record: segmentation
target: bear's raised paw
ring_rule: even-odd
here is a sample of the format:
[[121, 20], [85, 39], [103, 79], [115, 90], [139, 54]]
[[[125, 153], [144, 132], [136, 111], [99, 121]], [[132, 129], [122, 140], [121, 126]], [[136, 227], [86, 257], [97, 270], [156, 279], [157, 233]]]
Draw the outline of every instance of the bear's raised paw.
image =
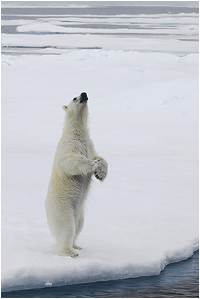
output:
[[103, 181], [105, 178], [107, 174], [108, 170], [108, 166], [107, 162], [103, 159], [100, 159], [99, 162], [100, 165], [95, 169], [94, 174], [95, 178], [101, 181]]
[[107, 167], [108, 165], [106, 161], [102, 158], [101, 158], [97, 160], [99, 165], [96, 169], [95, 168], [94, 174], [97, 179], [101, 181], [104, 180], [107, 174]]

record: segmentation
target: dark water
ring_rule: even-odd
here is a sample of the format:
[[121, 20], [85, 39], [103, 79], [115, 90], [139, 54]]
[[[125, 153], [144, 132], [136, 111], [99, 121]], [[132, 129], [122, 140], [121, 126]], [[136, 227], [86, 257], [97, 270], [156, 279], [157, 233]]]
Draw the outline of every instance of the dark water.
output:
[[[107, 3], [106, 7], [102, 7], [103, 3], [99, 2], [99, 7], [83, 7], [79, 8], [79, 7], [75, 8], [65, 7], [60, 8], [58, 7], [47, 7], [49, 6], [43, 7], [28, 7], [12, 8], [14, 7], [6, 8], [2, 8], [1, 11], [3, 20], [8, 19], [6, 15], [18, 15], [16, 14], [25, 15], [30, 15], [30, 14], [34, 15], [43, 16], [48, 15], [46, 16], [53, 15], [99, 15], [97, 16], [106, 15], [134, 15], [145, 14], [149, 15], [156, 14], [167, 14], [172, 13], [170, 14], [189, 13], [198, 13], [199, 9], [195, 7], [184, 7], [184, 1], [182, 7], [174, 7], [169, 4], [166, 6], [149, 6], [148, 4], [145, 6], [137, 5], [139, 6], [111, 6]], [[85, 4], [85, 2], [82, 3]]]
[[1, 294], [3, 298], [87, 298], [96, 297], [129, 298], [179, 298], [177, 297], [186, 298], [199, 298], [199, 251], [196, 251], [194, 255], [188, 260], [168, 265], [159, 275], [155, 276], [144, 277], [112, 281], [67, 286], [40, 288], [42, 289], [35, 289], [20, 291], [4, 292]]
[[190, 279], [177, 283], [178, 284], [172, 284], [168, 286], [156, 286], [152, 288], [142, 289], [129, 290], [121, 292], [117, 294], [112, 294], [107, 296], [103, 296], [103, 297], [108, 298], [170, 298], [168, 297], [175, 298], [198, 298], [199, 296], [199, 290], [198, 292], [199, 286], [199, 277], [194, 278]]
[[[169, 4], [166, 6], [148, 6], [150, 5], [144, 6], [139, 5], [137, 6], [111, 6], [107, 3], [106, 7], [102, 7], [103, 3], [99, 2], [99, 7], [84, 7], [78, 8], [80, 7], [75, 8], [65, 7], [60, 8], [58, 7], [25, 7], [21, 6], [20, 8], [14, 7], [9, 7], [3, 8], [2, 6], [1, 12], [3, 20], [7, 19], [8, 15], [30, 15], [30, 14], [34, 15], [43, 16], [48, 15], [46, 16], [53, 15], [99, 15], [97, 16], [105, 15], [134, 15], [145, 14], [149, 15], [156, 14], [167, 14], [172, 13], [170, 14], [189, 13], [198, 13], [199, 9], [195, 7], [184, 7], [184, 1], [182, 7], [174, 7]], [[27, 2], [24, 2], [25, 6]], [[85, 4], [85, 2], [82, 3]]]
[[[13, 2], [11, 1], [3, 1], [0, 3], [5, 4], [12, 3], [11, 7], [5, 7], [4, 8], [2, 4], [1, 13], [1, 20], [13, 20], [20, 19], [31, 20], [36, 19], [40, 17], [65, 17], [66, 14], [70, 19], [70, 16], [78, 15], [82, 17], [87, 14], [87, 18], [91, 16], [91, 19], [94, 15], [98, 18], [101, 18], [101, 16], [115, 16], [126, 15], [126, 17], [133, 15], [138, 15], [142, 14], [147, 15], [168, 14], [193, 13], [199, 13], [199, 8], [194, 6], [195, 7], [186, 7], [187, 1], [181, 1], [182, 5], [177, 7], [172, 5], [175, 2], [171, 2], [164, 1], [165, 5], [160, 4], [164, 2], [156, 2], [159, 4], [157, 6], [145, 5], [145, 6], [138, 3], [138, 5], [133, 5], [135, 1], [125, 2], [127, 4], [125, 5], [120, 1], [121, 5], [115, 1], [111, 2], [101, 1], [94, 1], [90, 2], [84, 1], [82, 3], [75, 1], [70, 2], [66, 1], [62, 2], [49, 1], [45, 2], [46, 6], [40, 6], [44, 2], [20, 1]], [[72, 8], [66, 6], [68, 5], [73, 5], [75, 6], [79, 4], [86, 5], [87, 3], [90, 7], [74, 7]], [[7, 26], [2, 26], [2, 33], [11, 33], [5, 31]], [[78, 27], [82, 28], [89, 25], [75, 25], [72, 27]], [[31, 7], [31, 3], [35, 5], [37, 3], [38, 7]], [[128, 28], [120, 25], [118, 28]], [[55, 6], [61, 4], [63, 7], [57, 7]], [[20, 3], [20, 7], [14, 7], [16, 6]], [[55, 7], [49, 7], [48, 6], [49, 4]], [[102, 25], [95, 28], [102, 28]], [[105, 24], [104, 28], [109, 28]], [[148, 3], [153, 3], [152, 1]], [[28, 5], [30, 7], [25, 7]]]

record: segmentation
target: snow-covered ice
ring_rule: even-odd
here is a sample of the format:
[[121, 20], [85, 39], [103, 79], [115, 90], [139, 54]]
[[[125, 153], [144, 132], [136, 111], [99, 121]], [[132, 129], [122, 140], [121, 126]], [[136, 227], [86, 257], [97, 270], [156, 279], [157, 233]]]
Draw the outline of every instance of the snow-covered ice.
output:
[[[192, 54], [182, 57], [159, 53], [140, 53], [132, 51], [79, 50], [60, 55], [26, 56], [2, 56], [2, 291], [52, 285], [73, 284], [159, 274], [167, 264], [185, 259], [191, 256], [198, 247], [198, 54]], [[77, 243], [83, 248], [78, 259], [56, 256], [56, 245], [47, 226], [44, 203], [56, 146], [60, 138], [64, 119], [64, 113], [61, 106], [85, 90], [89, 95], [90, 131], [98, 153], [108, 161], [109, 167], [108, 178], [102, 183], [95, 180], [86, 206], [85, 225]]]
[[[190, 38], [195, 37], [198, 33], [198, 18], [196, 14], [191, 14], [187, 15], [183, 14], [184, 15], [178, 17], [175, 22], [173, 16], [163, 15], [160, 18], [154, 15], [150, 17], [135, 17], [123, 18], [115, 17], [109, 18], [104, 16], [103, 19], [95, 19], [95, 15], [92, 19], [87, 17], [81, 18], [73, 18], [71, 17], [59, 19], [57, 20], [49, 18], [42, 19], [25, 22], [25, 24], [20, 24], [19, 23], [19, 19], [11, 22], [10, 20], [3, 21], [3, 25], [11, 24], [19, 24], [17, 31], [20, 32], [38, 32], [71, 33], [77, 33], [75, 34], [84, 33], [96, 33], [94, 34], [102, 33], [106, 34], [111, 33], [133, 33], [138, 34], [149, 33], [150, 28], [156, 30], [156, 34], [160, 34], [164, 36], [166, 34], [177, 34], [181, 37], [186, 35], [190, 35]], [[72, 25], [95, 24], [114, 25], [118, 25], [119, 28], [95, 28], [63, 27], [63, 24]], [[124, 28], [120, 28], [121, 24], [122, 25], [130, 25]], [[133, 28], [129, 26], [134, 24], [136, 26]], [[154, 21], [153, 16], [155, 19]]]
[[[23, 46], [27, 54], [27, 49], [34, 47], [34, 54], [36, 51], [40, 54], [50, 54], [55, 53], [55, 54], [71, 52], [71, 50], [78, 48], [84, 48], [88, 49], [93, 48], [101, 48], [104, 50], [119, 50], [130, 51], [157, 52], [157, 51], [166, 53], [167, 52], [180, 54], [184, 55], [190, 53], [198, 53], [198, 41], [192, 41], [182, 40], [184, 41], [167, 39], [169, 40], [161, 39], [155, 39], [150, 37], [146, 39], [140, 38], [139, 37], [134, 39], [130, 37], [124, 37], [124, 38], [117, 36], [112, 38], [108, 35], [95, 35], [91, 37], [89, 34], [83, 35], [79, 34], [65, 35], [51, 35], [53, 36], [45, 35], [28, 35], [18, 34], [16, 39], [16, 34], [1, 34], [2, 41], [2, 45], [8, 47], [16, 46], [15, 51], [17, 51], [19, 47], [21, 53]], [[35, 49], [35, 47], [42, 47], [45, 49]]]
[[43, 49], [37, 49], [37, 53], [43, 54], [62, 53], [66, 53], [75, 48], [100, 48], [104, 50], [126, 50], [149, 52], [155, 51], [180, 54], [184, 55], [190, 53], [198, 53], [199, 45], [198, 41], [199, 23], [199, 17], [197, 13], [161, 14], [156, 14], [148, 15], [144, 14], [134, 15], [100, 15], [88, 15], [83, 12], [83, 15], [53, 15], [55, 16], [32, 15], [35, 19], [23, 19], [23, 15], [19, 15], [13, 19], [2, 20], [2, 26], [16, 26], [17, 35], [2, 33], [1, 37], [1, 41], [4, 51], [11, 51], [12, 47], [17, 47], [16, 51], [23, 47], [27, 48], [34, 47], [34, 53], [37, 47], [43, 47]]

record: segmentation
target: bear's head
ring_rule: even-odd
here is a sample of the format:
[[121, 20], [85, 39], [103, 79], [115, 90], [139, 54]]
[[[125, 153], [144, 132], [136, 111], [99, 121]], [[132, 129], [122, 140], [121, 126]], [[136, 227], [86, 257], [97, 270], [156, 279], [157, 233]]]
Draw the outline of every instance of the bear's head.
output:
[[88, 112], [88, 104], [87, 106], [88, 97], [86, 92], [82, 92], [79, 96], [75, 97], [67, 106], [63, 106], [61, 107], [65, 110], [68, 123], [70, 122], [72, 125], [76, 125], [74, 124], [77, 123], [80, 125], [85, 125], [87, 124]]

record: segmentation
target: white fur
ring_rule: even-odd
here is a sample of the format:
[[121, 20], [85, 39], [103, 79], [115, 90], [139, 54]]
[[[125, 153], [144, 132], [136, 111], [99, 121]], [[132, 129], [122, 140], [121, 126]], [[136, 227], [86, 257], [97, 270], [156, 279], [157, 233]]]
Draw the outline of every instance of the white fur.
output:
[[102, 181], [107, 175], [107, 162], [101, 157], [96, 154], [93, 143], [89, 135], [89, 132], [87, 124], [88, 112], [87, 101], [80, 103], [82, 96], [80, 96], [71, 101], [67, 107], [63, 105], [63, 108], [66, 112], [65, 122], [62, 136], [58, 144], [56, 152], [45, 204], [48, 222], [51, 232], [55, 236], [57, 243], [57, 251], [58, 255], [70, 255], [71, 257], [75, 257], [79, 255], [72, 249], [82, 249], [76, 245], [76, 240], [84, 224], [84, 203], [88, 193], [92, 175], [95, 171], [95, 177]]

